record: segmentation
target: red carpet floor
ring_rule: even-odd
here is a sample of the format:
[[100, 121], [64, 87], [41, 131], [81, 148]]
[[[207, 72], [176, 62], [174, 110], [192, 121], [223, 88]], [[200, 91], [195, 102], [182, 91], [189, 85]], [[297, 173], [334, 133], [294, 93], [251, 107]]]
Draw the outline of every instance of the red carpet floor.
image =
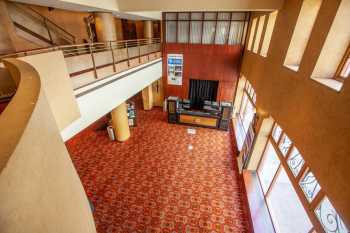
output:
[[[231, 158], [236, 155], [231, 142], [232, 133], [210, 129], [198, 128], [196, 135], [188, 135], [186, 126], [167, 124], [166, 115], [159, 108], [151, 111], [138, 111], [138, 126], [132, 129], [132, 136], [127, 142], [121, 143], [110, 141], [105, 130], [100, 130], [107, 119], [102, 119], [66, 143], [67, 147], [89, 198], [95, 207], [94, 217], [98, 233], [165, 232], [211, 232], [248, 232], [248, 222], [246, 213], [235, 160]], [[194, 146], [192, 150], [188, 149], [190, 145]]]

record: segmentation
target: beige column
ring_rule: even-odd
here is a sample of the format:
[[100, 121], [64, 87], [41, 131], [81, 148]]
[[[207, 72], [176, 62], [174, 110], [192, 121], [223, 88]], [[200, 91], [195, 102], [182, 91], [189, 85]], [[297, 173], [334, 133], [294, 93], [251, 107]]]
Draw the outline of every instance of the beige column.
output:
[[106, 12], [95, 12], [94, 14], [95, 20], [96, 34], [98, 42], [110, 41], [114, 41], [117, 40], [117, 36], [116, 29], [115, 19], [112, 13]]
[[146, 20], [148, 21], [144, 21], [144, 37], [145, 39], [149, 39], [153, 38], [153, 22], [150, 20]]
[[121, 142], [126, 141], [130, 136], [130, 131], [128, 121], [127, 111], [127, 107], [125, 102], [124, 102], [118, 106], [111, 112], [112, 122], [112, 126], [115, 132], [116, 139]]
[[142, 92], [143, 106], [144, 110], [151, 110], [153, 106], [153, 98], [152, 85], [150, 85], [148, 86], [142, 90]]
[[163, 81], [161, 77], [160, 79], [156, 81], [152, 84], [153, 96], [153, 106], [163, 107], [164, 96], [163, 85]]
[[118, 42], [120, 40], [124, 40], [123, 30], [122, 21], [121, 19], [117, 18], [115, 18], [116, 28], [117, 38]]

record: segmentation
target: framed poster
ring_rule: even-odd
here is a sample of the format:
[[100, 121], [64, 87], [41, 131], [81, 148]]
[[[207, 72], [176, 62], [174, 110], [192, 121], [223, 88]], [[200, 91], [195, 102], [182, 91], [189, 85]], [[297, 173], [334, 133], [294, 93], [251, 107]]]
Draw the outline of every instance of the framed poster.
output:
[[182, 85], [183, 69], [183, 55], [181, 54], [168, 54], [167, 59], [167, 68], [168, 84], [171, 85]]

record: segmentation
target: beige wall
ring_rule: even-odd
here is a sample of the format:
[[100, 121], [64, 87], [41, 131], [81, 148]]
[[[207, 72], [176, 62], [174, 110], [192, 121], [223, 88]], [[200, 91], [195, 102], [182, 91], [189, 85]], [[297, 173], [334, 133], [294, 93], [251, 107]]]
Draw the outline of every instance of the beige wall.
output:
[[286, 0], [284, 5], [278, 14], [267, 58], [262, 57], [245, 50], [241, 72], [252, 84], [257, 94], [257, 106], [270, 114], [283, 128], [299, 150], [315, 175], [324, 191], [349, 227], [350, 223], [350, 187], [349, 183], [350, 177], [350, 123], [350, 82], [346, 79], [342, 91], [338, 92], [310, 79], [312, 72], [337, 10], [340, 1], [323, 1], [298, 71], [294, 72], [283, 66], [284, 59], [290, 42], [299, 12], [302, 0]]
[[52, 52], [19, 58], [28, 63], [34, 67], [40, 76], [43, 91], [47, 97], [50, 106], [54, 117], [58, 126], [59, 130], [62, 130], [74, 121], [80, 117], [80, 113], [73, 91], [65, 60], [61, 51]]
[[96, 231], [87, 197], [61, 137], [46, 96], [41, 87], [38, 73], [29, 64], [11, 59], [9, 66], [12, 75], [22, 79], [21, 80], [17, 93], [0, 117], [0, 207], [0, 228], [2, 233], [65, 233], [69, 232], [80, 233], [95, 233]]
[[84, 18], [89, 16], [91, 14], [89, 13], [63, 10], [59, 9], [54, 9], [50, 12], [47, 7], [43, 7], [32, 5], [28, 5], [32, 8], [37, 11], [44, 16], [51, 20], [58, 25], [63, 28], [67, 31], [75, 36], [77, 44], [78, 43], [83, 43], [84, 39], [88, 40], [87, 28], [85, 22], [84, 23]]
[[34, 49], [39, 47], [39, 46], [24, 39], [18, 36], [17, 35], [16, 31], [9, 14], [6, 1], [2, 0], [0, 0], [0, 54], [3, 53], [3, 54], [10, 53], [18, 51], [29, 50]]
[[283, 0], [218, 0], [214, 1], [210, 0], [194, 0], [190, 1], [186, 0], [173, 1], [155, 0], [150, 0], [146, 1], [142, 0], [136, 0], [132, 1], [128, 0], [118, 0], [119, 9], [122, 11], [197, 11], [201, 10], [206, 11], [229, 10], [243, 10], [247, 9], [252, 10], [277, 9], [282, 6]]

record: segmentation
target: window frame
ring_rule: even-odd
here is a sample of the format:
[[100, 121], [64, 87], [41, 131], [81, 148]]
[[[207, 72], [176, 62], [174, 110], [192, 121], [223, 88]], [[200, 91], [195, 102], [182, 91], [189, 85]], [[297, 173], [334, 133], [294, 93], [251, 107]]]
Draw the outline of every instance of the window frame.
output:
[[[167, 22], [171, 21], [176, 22], [176, 37], [175, 42], [167, 42], [166, 35], [163, 42], [168, 43], [174, 43], [195, 44], [207, 44], [230, 45], [244, 45], [246, 40], [247, 32], [246, 34], [249, 24], [250, 12], [240, 11], [235, 12], [233, 11], [217, 11], [199, 12], [195, 12], [189, 11], [191, 12], [163, 12], [163, 19], [165, 27], [165, 35], [167, 31]], [[234, 44], [229, 44], [230, 38], [231, 26], [232, 22], [243, 22], [243, 26], [238, 43]], [[208, 43], [203, 43], [204, 22], [215, 22], [215, 27], [213, 39]], [[201, 22], [201, 35], [200, 43], [192, 43], [190, 38], [191, 38], [192, 25], [191, 22]], [[218, 43], [216, 39], [218, 34], [217, 33], [218, 22], [229, 22], [228, 30], [226, 34], [224, 39], [224, 43]], [[179, 22], [184, 21], [189, 22], [187, 39], [188, 38], [187, 42], [179, 42], [178, 38], [179, 26]], [[230, 14], [230, 19], [219, 19], [219, 14], [222, 13]], [[205, 13], [211, 13], [215, 14], [215, 19], [205, 19]], [[183, 14], [181, 13], [185, 13], [189, 14], [189, 19], [179, 19], [179, 14]], [[243, 19], [234, 19], [234, 13], [240, 14], [238, 13], [244, 14]], [[193, 19], [192, 16], [193, 13], [201, 13], [201, 19]], [[175, 19], [167, 19], [167, 14], [176, 14]]]
[[[313, 226], [309, 232], [325, 232], [320, 222], [315, 213], [316, 208], [320, 205], [324, 198], [328, 198], [329, 199], [321, 187], [318, 192], [311, 201], [308, 200], [302, 188], [299, 184], [303, 178], [305, 174], [312, 171], [303, 157], [301, 153], [304, 162], [297, 176], [294, 175], [291, 169], [288, 164], [288, 160], [291, 155], [294, 148], [300, 152], [291, 139], [291, 144], [285, 156], [279, 148], [283, 135], [287, 135], [280, 125], [275, 122], [269, 133], [268, 139], [266, 143], [259, 161], [257, 168], [259, 170], [268, 145], [269, 143], [275, 151], [280, 162], [279, 166], [275, 173], [271, 182], [267, 189], [266, 193], [263, 192], [265, 202], [271, 217], [270, 207], [267, 203], [267, 198], [273, 188], [275, 182], [278, 175], [279, 170], [283, 167], [288, 176], [299, 199], [311, 222]], [[281, 132], [279, 136], [277, 142], [273, 137], [274, 128], [278, 126], [281, 128]], [[259, 182], [261, 190], [263, 190], [259, 173], [257, 171], [257, 175]], [[273, 225], [275, 223], [272, 221]], [[275, 230], [277, 228], [274, 226]]]

